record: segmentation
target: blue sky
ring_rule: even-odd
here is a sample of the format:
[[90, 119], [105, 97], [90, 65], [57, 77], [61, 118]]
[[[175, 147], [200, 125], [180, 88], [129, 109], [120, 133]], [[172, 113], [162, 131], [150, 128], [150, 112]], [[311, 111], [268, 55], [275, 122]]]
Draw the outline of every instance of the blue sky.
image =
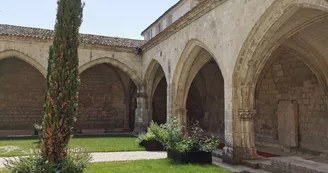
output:
[[[86, 4], [84, 11], [84, 17], [82, 26], [80, 32], [84, 33], [111, 36], [130, 38], [141, 39], [140, 33], [169, 8], [179, 0], [85, 0]], [[53, 29], [54, 25], [57, 5], [57, 0], [2, 0], [0, 7], [0, 24], [6, 24], [44, 28], [49, 29]]]

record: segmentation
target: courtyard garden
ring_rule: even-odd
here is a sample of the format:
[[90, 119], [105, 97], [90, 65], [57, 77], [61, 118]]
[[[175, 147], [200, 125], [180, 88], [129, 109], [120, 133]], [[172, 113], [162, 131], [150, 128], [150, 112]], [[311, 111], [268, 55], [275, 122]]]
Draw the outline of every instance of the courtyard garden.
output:
[[[84, 4], [79, 0], [58, 0], [56, 21], [53, 42], [49, 49], [46, 89], [44, 101], [42, 125], [37, 128], [41, 138], [6, 138], [0, 139], [0, 157], [21, 156], [13, 158], [1, 158], [1, 167], [5, 167], [0, 172], [23, 173], [101, 173], [108, 172], [123, 173], [127, 172], [144, 173], [178, 173], [182, 172], [215, 173], [227, 173], [228, 171], [212, 165], [212, 151], [218, 147], [219, 142], [216, 138], [203, 135], [203, 130], [196, 125], [187, 129], [174, 118], [170, 118], [167, 123], [160, 125], [152, 122], [148, 128], [147, 132], [139, 134], [138, 138], [126, 135], [72, 136], [72, 128], [77, 115], [79, 97], [78, 92], [80, 87], [78, 50], [80, 41], [79, 29], [82, 22]], [[158, 152], [133, 152], [131, 151], [160, 151]], [[89, 163], [93, 161], [102, 163]]]
[[[195, 125], [190, 128], [186, 134], [183, 133], [183, 128], [176, 119], [172, 118], [166, 123], [161, 125], [152, 122], [148, 128], [146, 133], [142, 133], [137, 137], [130, 135], [79, 135], [72, 138], [69, 144], [69, 148], [83, 148], [88, 152], [102, 152], [111, 153], [129, 151], [143, 151], [148, 150], [147, 146], [147, 142], [155, 141], [156, 145], [160, 144], [161, 148], [153, 147], [150, 151], [159, 151], [151, 154], [163, 153], [161, 157], [155, 158], [140, 158], [133, 161], [123, 161], [119, 159], [112, 161], [106, 161], [98, 163], [90, 163], [84, 166], [84, 172], [89, 173], [114, 172], [121, 173], [129, 172], [144, 173], [154, 173], [159, 172], [167, 173], [189, 172], [210, 173], [214, 172], [223, 173], [228, 173], [229, 171], [211, 164], [212, 160], [211, 152], [218, 147], [219, 142], [216, 138], [203, 136], [202, 129]], [[32, 148], [40, 148], [40, 142], [38, 138], [4, 138], [0, 140], [0, 157], [28, 155], [32, 150]], [[19, 169], [18, 173], [25, 172], [20, 170], [34, 170], [39, 168], [33, 166], [33, 164], [43, 157], [29, 155], [31, 160], [12, 162], [18, 164], [10, 169], [12, 173]], [[79, 165], [80, 162], [84, 164], [84, 153], [77, 152], [77, 158], [69, 156], [74, 159], [75, 165]], [[9, 169], [2, 169], [0, 172], [9, 173]], [[122, 155], [117, 154], [117, 157], [122, 157]], [[167, 156], [169, 158], [162, 159]]]

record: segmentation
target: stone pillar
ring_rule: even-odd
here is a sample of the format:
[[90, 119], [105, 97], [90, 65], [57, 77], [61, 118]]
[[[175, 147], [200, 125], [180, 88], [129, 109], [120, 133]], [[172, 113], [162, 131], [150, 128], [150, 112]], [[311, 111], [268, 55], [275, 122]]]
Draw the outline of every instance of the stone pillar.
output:
[[237, 164], [241, 163], [242, 160], [251, 160], [256, 158], [256, 150], [254, 136], [254, 126], [253, 119], [256, 115], [256, 111], [254, 110], [247, 110], [243, 109], [235, 112], [236, 113], [238, 113], [237, 121], [235, 118], [233, 125], [233, 131], [232, 136], [227, 136], [227, 132], [226, 135], [226, 139], [225, 143], [226, 145], [223, 152], [223, 159], [222, 157], [223, 162], [231, 164]]
[[185, 109], [179, 108], [181, 109], [177, 109], [176, 112], [176, 117], [182, 126], [187, 127], [187, 110]]
[[183, 134], [187, 134], [188, 130], [186, 129], [188, 128], [187, 123], [187, 110], [185, 109], [180, 108], [175, 111], [175, 116], [179, 122], [182, 127], [183, 127], [182, 130]]
[[134, 131], [135, 133], [144, 132], [146, 129], [148, 125], [148, 117], [147, 100], [147, 96], [145, 93], [139, 92], [138, 92], [136, 96], [137, 104], [137, 106], [135, 114], [135, 122]]
[[251, 110], [240, 109], [238, 112], [238, 115], [240, 123], [240, 131], [239, 131], [241, 139], [239, 144], [242, 146], [236, 146], [236, 150], [234, 155], [238, 154], [237, 161], [239, 160], [238, 158], [240, 157], [240, 160], [250, 160], [255, 159], [257, 155], [256, 152], [255, 142], [254, 131], [254, 124], [253, 120], [256, 115], [256, 110], [251, 109]]
[[171, 85], [172, 87], [171, 83], [167, 83], [167, 120], [168, 122], [169, 118], [171, 118], [173, 113], [172, 110], [172, 106], [173, 108], [172, 103], [173, 99], [172, 98], [172, 89]]

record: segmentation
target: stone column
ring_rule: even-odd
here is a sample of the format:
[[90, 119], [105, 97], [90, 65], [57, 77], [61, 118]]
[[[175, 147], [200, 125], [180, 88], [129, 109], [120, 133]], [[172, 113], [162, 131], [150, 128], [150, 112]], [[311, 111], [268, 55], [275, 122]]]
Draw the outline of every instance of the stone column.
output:
[[[238, 164], [243, 160], [251, 160], [256, 158], [256, 151], [254, 135], [254, 126], [253, 119], [256, 115], [256, 111], [254, 110], [249, 110], [241, 109], [235, 112], [238, 112], [238, 116], [236, 121], [233, 125], [233, 132], [231, 138], [231, 140], [229, 136], [226, 136], [226, 147], [224, 148], [223, 155], [223, 161], [230, 164]], [[230, 140], [228, 143], [227, 139], [229, 139]]]
[[187, 134], [188, 130], [186, 129], [188, 128], [187, 123], [187, 110], [185, 109], [180, 108], [176, 110], [175, 115], [180, 124], [183, 128], [182, 127], [182, 132], [185, 134]]
[[171, 118], [173, 113], [172, 110], [172, 103], [173, 99], [172, 98], [172, 89], [171, 85], [172, 87], [171, 83], [167, 83], [167, 120], [168, 122], [169, 118]]
[[251, 110], [240, 109], [238, 112], [238, 115], [240, 123], [240, 128], [241, 144], [242, 145], [237, 147], [237, 153], [235, 154], [239, 154], [241, 160], [248, 160], [255, 159], [257, 155], [256, 152], [255, 142], [254, 131], [254, 124], [253, 120], [256, 115], [256, 110], [251, 109]]
[[148, 125], [148, 115], [147, 100], [147, 96], [146, 94], [142, 92], [138, 92], [136, 96], [137, 104], [137, 106], [135, 114], [135, 122], [134, 131], [135, 133], [144, 132], [146, 129]]

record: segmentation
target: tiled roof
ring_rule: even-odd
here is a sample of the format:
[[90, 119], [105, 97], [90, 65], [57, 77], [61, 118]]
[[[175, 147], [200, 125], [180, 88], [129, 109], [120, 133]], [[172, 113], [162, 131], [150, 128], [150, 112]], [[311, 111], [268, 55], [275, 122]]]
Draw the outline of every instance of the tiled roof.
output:
[[[136, 48], [141, 46], [146, 42], [143, 40], [137, 40], [124, 38], [112, 37], [94, 35], [86, 34], [81, 34], [82, 42], [82, 43], [91, 44], [96, 44], [100, 45], [113, 46], [129, 48]], [[52, 39], [54, 35], [54, 31], [52, 30], [36, 28], [17, 26], [2, 24], [0, 24], [0, 35], [7, 35], [18, 36], [35, 38], [47, 40], [48, 39]]]

